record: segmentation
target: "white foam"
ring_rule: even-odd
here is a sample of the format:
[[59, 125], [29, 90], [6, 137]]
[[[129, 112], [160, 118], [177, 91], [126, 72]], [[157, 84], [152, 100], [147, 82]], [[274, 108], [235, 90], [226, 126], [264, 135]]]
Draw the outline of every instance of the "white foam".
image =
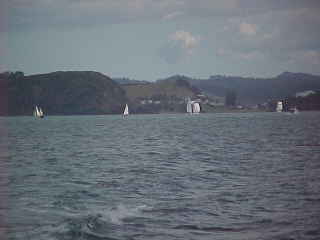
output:
[[150, 209], [149, 207], [145, 205], [138, 206], [132, 207], [134, 206], [126, 206], [122, 204], [119, 204], [118, 206], [109, 210], [106, 210], [103, 215], [103, 218], [107, 217], [111, 223], [120, 225], [123, 224], [123, 220], [127, 218], [133, 217], [137, 217], [142, 216], [144, 210]]

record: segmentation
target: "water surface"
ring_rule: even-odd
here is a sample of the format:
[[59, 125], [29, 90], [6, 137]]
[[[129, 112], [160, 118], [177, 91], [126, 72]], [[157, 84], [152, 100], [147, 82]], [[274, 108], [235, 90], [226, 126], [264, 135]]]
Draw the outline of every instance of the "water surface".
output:
[[0, 200], [0, 230], [2, 239], [50, 239], [54, 240], [77, 239], [204, 239], [320, 239], [320, 112], [302, 112], [296, 115], [281, 113], [208, 114], [190, 115], [181, 114], [155, 115], [131, 115], [125, 119], [120, 116], [49, 116], [43, 119], [28, 117], [16, 117], [0, 118], [0, 160]]

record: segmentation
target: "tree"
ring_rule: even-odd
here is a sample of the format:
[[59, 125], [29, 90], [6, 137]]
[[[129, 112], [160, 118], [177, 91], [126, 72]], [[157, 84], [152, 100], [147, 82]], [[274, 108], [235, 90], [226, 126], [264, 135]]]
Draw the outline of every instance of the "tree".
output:
[[13, 80], [22, 79], [24, 77], [24, 73], [20, 71], [15, 71], [17, 72], [10, 72], [9, 77], [9, 79]]

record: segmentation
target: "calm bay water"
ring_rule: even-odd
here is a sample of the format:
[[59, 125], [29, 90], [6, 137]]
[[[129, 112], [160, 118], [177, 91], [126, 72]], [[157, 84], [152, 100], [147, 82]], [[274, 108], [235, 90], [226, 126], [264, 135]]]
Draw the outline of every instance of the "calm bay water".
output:
[[0, 118], [0, 200], [0, 239], [56, 239], [60, 240], [79, 239], [140, 239], [230, 239], [320, 239], [320, 112], [303, 112], [295, 115], [283, 113], [210, 114], [190, 115], [131, 115], [125, 119], [120, 116], [50, 116], [40, 120], [30, 117], [16, 117]]

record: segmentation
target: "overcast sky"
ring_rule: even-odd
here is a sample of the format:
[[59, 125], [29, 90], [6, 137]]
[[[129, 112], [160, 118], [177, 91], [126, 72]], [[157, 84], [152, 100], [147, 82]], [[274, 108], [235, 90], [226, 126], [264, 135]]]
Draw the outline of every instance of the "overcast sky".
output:
[[203, 78], [216, 74], [264, 77], [274, 76], [286, 71], [320, 74], [320, 0], [314, 0], [0, 0], [0, 31], [0, 70], [22, 71], [26, 74], [43, 73], [61, 70], [91, 70], [101, 72], [111, 77], [126, 77], [144, 80], [153, 80], [179, 74]]

